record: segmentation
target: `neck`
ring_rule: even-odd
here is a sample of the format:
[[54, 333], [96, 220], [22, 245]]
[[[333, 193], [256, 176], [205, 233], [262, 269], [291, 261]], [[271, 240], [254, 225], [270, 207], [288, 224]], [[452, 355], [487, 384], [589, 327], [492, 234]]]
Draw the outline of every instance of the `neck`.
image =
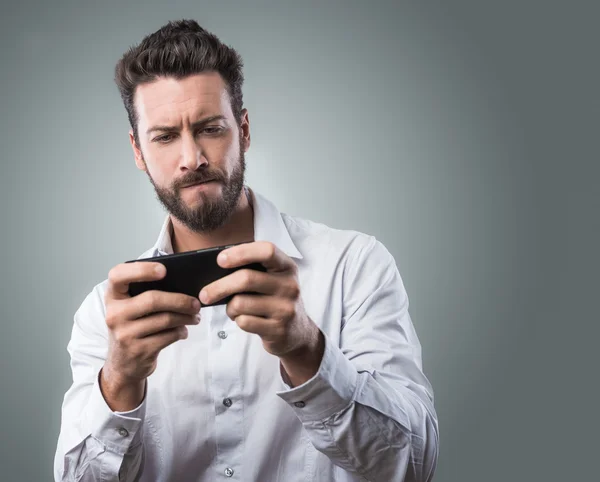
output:
[[191, 231], [179, 221], [171, 216], [172, 231], [171, 234], [171, 240], [174, 253], [204, 249], [219, 246], [246, 242], [250, 242], [254, 240], [254, 217], [252, 205], [249, 201], [249, 194], [247, 197], [244, 189], [241, 194], [236, 208], [233, 214], [225, 225], [209, 233], [199, 233]]

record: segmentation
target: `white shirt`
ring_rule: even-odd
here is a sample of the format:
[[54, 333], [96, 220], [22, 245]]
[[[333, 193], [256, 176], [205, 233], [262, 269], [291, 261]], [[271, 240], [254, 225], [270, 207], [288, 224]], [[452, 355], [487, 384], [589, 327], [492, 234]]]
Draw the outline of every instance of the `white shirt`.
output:
[[[254, 209], [254, 239], [271, 241], [296, 262], [302, 297], [307, 315], [320, 327], [325, 337], [325, 352], [317, 374], [304, 384], [291, 389], [281, 377], [279, 359], [264, 350], [259, 336], [242, 331], [226, 314], [224, 305], [202, 308], [200, 325], [188, 327], [190, 335], [160, 351], [156, 370], [147, 380], [147, 393], [141, 405], [131, 412], [111, 412], [100, 391], [97, 377], [107, 355], [108, 341], [104, 301], [107, 279], [94, 287], [75, 314], [69, 351], [74, 382], [63, 399], [61, 429], [54, 462], [55, 481], [129, 481], [150, 482], [175, 481], [345, 482], [356, 481], [430, 481], [433, 475], [438, 457], [438, 426], [431, 385], [422, 371], [421, 348], [408, 311], [409, 300], [393, 257], [379, 240], [357, 231], [341, 230], [281, 213], [269, 200], [248, 189]], [[170, 219], [168, 215], [155, 245], [139, 258], [172, 253]]]

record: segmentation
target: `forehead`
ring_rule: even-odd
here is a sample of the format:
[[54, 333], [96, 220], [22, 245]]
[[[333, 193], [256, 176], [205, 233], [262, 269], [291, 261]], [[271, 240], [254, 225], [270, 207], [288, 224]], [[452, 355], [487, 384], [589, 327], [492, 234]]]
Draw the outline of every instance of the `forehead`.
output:
[[227, 116], [232, 116], [230, 100], [225, 83], [220, 75], [216, 71], [188, 76], [182, 79], [176, 79], [172, 77], [163, 77], [152, 82], [139, 85], [135, 93], [134, 102], [140, 125], [156, 123], [167, 124], [179, 123], [182, 118], [190, 118], [221, 114]]

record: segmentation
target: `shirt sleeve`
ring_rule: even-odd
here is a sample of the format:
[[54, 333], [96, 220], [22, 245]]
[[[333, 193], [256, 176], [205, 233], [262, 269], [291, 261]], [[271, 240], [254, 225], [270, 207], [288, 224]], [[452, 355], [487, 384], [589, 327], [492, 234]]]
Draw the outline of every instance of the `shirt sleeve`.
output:
[[107, 404], [101, 392], [98, 377], [105, 360], [108, 346], [108, 336], [104, 318], [104, 308], [100, 288], [96, 287], [86, 298], [75, 314], [71, 338], [67, 348], [70, 355], [73, 383], [65, 395], [62, 407], [61, 428], [54, 460], [54, 481], [104, 481], [134, 482], [142, 468], [143, 451], [143, 422], [145, 414], [145, 396], [140, 406], [130, 412], [113, 412]]
[[408, 297], [394, 259], [387, 249], [372, 236], [368, 244], [346, 263], [344, 277], [344, 312], [339, 344], [324, 332], [325, 350], [319, 369], [314, 377], [298, 387], [290, 388], [282, 378], [279, 396], [288, 403], [304, 426], [314, 446], [337, 465], [370, 481], [401, 480], [413, 482], [431, 481], [437, 464], [439, 435], [432, 388], [422, 370], [421, 347], [408, 312]]

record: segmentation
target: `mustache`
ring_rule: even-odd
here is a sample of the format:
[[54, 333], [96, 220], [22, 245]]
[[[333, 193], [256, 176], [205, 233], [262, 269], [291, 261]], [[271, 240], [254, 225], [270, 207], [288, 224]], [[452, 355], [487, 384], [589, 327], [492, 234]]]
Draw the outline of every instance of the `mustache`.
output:
[[223, 176], [217, 172], [194, 172], [187, 175], [176, 181], [173, 186], [176, 190], [193, 184], [197, 184], [209, 181], [215, 181], [224, 182]]

